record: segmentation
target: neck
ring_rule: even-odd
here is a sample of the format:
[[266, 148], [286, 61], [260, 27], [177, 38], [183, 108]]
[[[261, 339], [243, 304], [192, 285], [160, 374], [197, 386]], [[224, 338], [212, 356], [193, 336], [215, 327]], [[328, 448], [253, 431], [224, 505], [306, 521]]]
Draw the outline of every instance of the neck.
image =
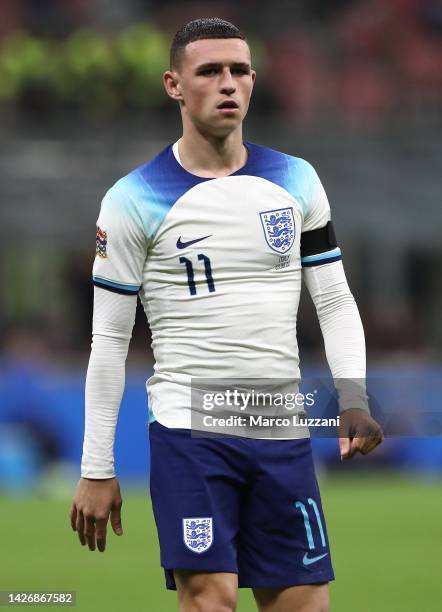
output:
[[183, 135], [178, 142], [178, 147], [181, 163], [187, 171], [202, 177], [220, 177], [227, 176], [238, 170], [246, 164], [248, 154], [242, 139], [242, 125], [226, 136], [218, 137], [201, 133], [196, 128], [190, 129], [183, 128]]

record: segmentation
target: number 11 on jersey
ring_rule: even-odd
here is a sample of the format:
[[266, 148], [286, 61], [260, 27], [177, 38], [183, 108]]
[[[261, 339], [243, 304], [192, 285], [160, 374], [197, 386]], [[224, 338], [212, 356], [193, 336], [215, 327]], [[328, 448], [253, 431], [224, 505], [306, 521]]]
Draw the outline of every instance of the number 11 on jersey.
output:
[[[191, 295], [197, 295], [196, 286], [194, 276], [194, 269], [192, 261], [186, 257], [180, 257], [179, 260], [180, 263], [185, 265], [186, 269], [189, 291]], [[205, 275], [209, 293], [215, 291], [215, 286], [213, 278], [211, 265], [210, 258], [203, 254], [198, 254], [198, 260], [203, 262]]]

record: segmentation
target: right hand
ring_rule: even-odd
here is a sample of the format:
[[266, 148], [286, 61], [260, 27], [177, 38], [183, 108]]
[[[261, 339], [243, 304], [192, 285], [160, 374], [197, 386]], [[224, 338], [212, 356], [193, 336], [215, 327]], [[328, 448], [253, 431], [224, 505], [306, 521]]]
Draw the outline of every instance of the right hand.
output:
[[122, 499], [118, 481], [114, 478], [101, 480], [95, 479], [80, 478], [77, 485], [73, 500], [70, 517], [72, 530], [77, 531], [80, 542], [83, 546], [87, 543], [92, 552], [97, 547], [100, 552], [104, 552], [106, 545], [106, 534], [107, 524], [110, 514], [110, 521], [115, 534], [121, 536], [123, 532], [121, 521], [121, 513]]

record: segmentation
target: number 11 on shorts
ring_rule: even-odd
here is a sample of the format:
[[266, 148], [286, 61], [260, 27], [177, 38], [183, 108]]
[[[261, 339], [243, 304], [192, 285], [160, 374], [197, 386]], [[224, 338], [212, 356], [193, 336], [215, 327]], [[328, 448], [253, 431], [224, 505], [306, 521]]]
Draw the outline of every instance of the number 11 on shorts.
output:
[[[315, 544], [311, 527], [310, 520], [306, 506], [302, 501], [296, 501], [295, 506], [300, 509], [303, 516], [307, 539], [308, 545], [310, 550], [315, 549]], [[326, 547], [325, 537], [322, 523], [317, 504], [312, 498], [308, 498], [308, 504], [313, 507], [317, 523], [319, 528], [321, 541], [323, 547]]]

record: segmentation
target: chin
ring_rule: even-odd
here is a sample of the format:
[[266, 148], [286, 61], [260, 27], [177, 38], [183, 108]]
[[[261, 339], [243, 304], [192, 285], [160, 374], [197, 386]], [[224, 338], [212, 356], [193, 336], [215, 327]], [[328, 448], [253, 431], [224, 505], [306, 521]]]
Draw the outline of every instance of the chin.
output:
[[241, 125], [241, 122], [225, 122], [224, 125], [220, 125], [216, 127], [212, 125], [212, 133], [218, 137], [227, 137]]
[[242, 122], [244, 118], [242, 115], [231, 116], [225, 115], [227, 116], [216, 117], [212, 122], [213, 127], [217, 125], [220, 126], [228, 126], [232, 128], [239, 126]]
[[234, 120], [231, 118], [222, 118], [221, 120], [217, 118], [210, 121], [198, 123], [200, 129], [204, 133], [216, 137], [223, 137], [227, 136], [238, 128], [242, 124], [242, 119], [235, 118]]

